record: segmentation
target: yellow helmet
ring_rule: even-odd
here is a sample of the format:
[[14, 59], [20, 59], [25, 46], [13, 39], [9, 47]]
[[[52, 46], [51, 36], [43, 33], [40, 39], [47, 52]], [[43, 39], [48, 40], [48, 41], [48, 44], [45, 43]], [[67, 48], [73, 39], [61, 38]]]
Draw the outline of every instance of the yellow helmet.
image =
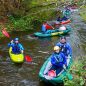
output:
[[55, 50], [60, 50], [60, 47], [59, 46], [55, 46], [54, 49]]

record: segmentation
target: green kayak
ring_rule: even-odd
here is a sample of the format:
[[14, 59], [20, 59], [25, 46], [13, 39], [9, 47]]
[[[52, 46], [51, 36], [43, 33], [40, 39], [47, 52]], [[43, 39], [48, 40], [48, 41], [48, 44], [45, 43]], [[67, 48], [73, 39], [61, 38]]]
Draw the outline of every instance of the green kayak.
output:
[[9, 53], [11, 60], [15, 63], [23, 63], [24, 61], [24, 55], [22, 54], [13, 54], [12, 51], [12, 47], [9, 48]]
[[68, 28], [65, 30], [60, 30], [58, 29], [52, 30], [48, 33], [37, 32], [33, 34], [36, 36], [39, 37], [48, 37], [55, 36], [64, 35], [71, 31], [71, 27], [69, 26], [65, 28]]
[[[52, 83], [52, 84], [57, 85], [58, 83], [62, 83], [64, 78], [66, 78], [69, 73], [68, 72], [69, 69], [69, 70], [72, 62], [72, 58], [70, 58], [70, 61], [68, 65], [68, 68], [65, 70], [63, 68], [61, 70], [59, 69], [56, 70], [59, 71], [56, 77], [53, 78], [52, 79], [47, 79], [44, 77], [44, 71], [49, 61], [50, 61], [51, 57], [50, 57], [44, 62], [43, 66], [41, 68], [39, 73], [39, 77], [43, 81], [47, 82], [47, 83]], [[68, 76], [69, 78], [72, 78], [72, 75]], [[60, 71], [59, 70], [60, 70]]]

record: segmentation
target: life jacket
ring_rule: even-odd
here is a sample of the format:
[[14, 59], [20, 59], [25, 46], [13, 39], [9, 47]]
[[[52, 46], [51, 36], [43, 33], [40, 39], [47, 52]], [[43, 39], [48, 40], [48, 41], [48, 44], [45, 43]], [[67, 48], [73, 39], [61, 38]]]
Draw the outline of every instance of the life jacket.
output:
[[60, 55], [59, 57], [59, 54], [55, 54], [57, 55], [54, 55], [54, 57], [57, 62], [58, 63], [63, 61], [63, 59]]
[[51, 60], [52, 64], [57, 65], [59, 64], [57, 63], [61, 63], [65, 60], [64, 59], [61, 55], [61, 54], [54, 53], [51, 58]]
[[53, 29], [52, 28], [50, 25], [46, 24], [46, 26], [45, 26], [47, 30], [49, 29]]
[[42, 25], [42, 32], [46, 32], [47, 30], [52, 29], [52, 27], [46, 23]]
[[16, 42], [12, 48], [13, 53], [20, 53], [20, 49], [19, 44], [16, 44]]
[[61, 50], [61, 52], [63, 52], [66, 56], [67, 54], [67, 49], [66, 44], [67, 43], [63, 44], [60, 46]]

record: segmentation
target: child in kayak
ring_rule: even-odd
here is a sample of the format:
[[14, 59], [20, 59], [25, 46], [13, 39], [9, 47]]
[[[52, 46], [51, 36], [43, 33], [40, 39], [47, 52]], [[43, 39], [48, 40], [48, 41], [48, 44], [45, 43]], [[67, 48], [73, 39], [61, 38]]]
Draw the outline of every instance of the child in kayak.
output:
[[54, 27], [53, 27], [46, 22], [44, 22], [42, 26], [42, 31], [43, 33], [47, 33], [54, 29]]
[[8, 43], [8, 47], [12, 47], [12, 53], [17, 54], [23, 53], [24, 52], [24, 48], [23, 47], [19, 42], [19, 38], [15, 38], [13, 41], [12, 39], [10, 43]]
[[59, 42], [55, 45], [58, 46], [61, 48], [61, 52], [64, 53], [65, 57], [66, 55], [67, 62], [67, 66], [68, 66], [70, 59], [72, 55], [72, 49], [69, 43], [66, 42], [66, 37], [62, 36], [60, 39], [60, 42]]
[[60, 47], [59, 46], [55, 46], [54, 48], [54, 52], [51, 56], [51, 59], [48, 63], [44, 71], [44, 74], [45, 76], [52, 67], [55, 68], [56, 71], [59, 67], [60, 68], [66, 69], [66, 60], [65, 55], [61, 52], [60, 51]]

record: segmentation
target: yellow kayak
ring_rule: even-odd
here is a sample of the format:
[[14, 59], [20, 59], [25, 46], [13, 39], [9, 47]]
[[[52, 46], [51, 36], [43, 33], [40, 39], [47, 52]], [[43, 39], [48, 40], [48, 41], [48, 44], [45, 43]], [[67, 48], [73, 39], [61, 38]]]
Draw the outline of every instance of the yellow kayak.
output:
[[24, 55], [22, 54], [13, 54], [12, 51], [12, 47], [10, 47], [9, 50], [9, 54], [12, 61], [16, 63], [20, 63], [24, 62]]

